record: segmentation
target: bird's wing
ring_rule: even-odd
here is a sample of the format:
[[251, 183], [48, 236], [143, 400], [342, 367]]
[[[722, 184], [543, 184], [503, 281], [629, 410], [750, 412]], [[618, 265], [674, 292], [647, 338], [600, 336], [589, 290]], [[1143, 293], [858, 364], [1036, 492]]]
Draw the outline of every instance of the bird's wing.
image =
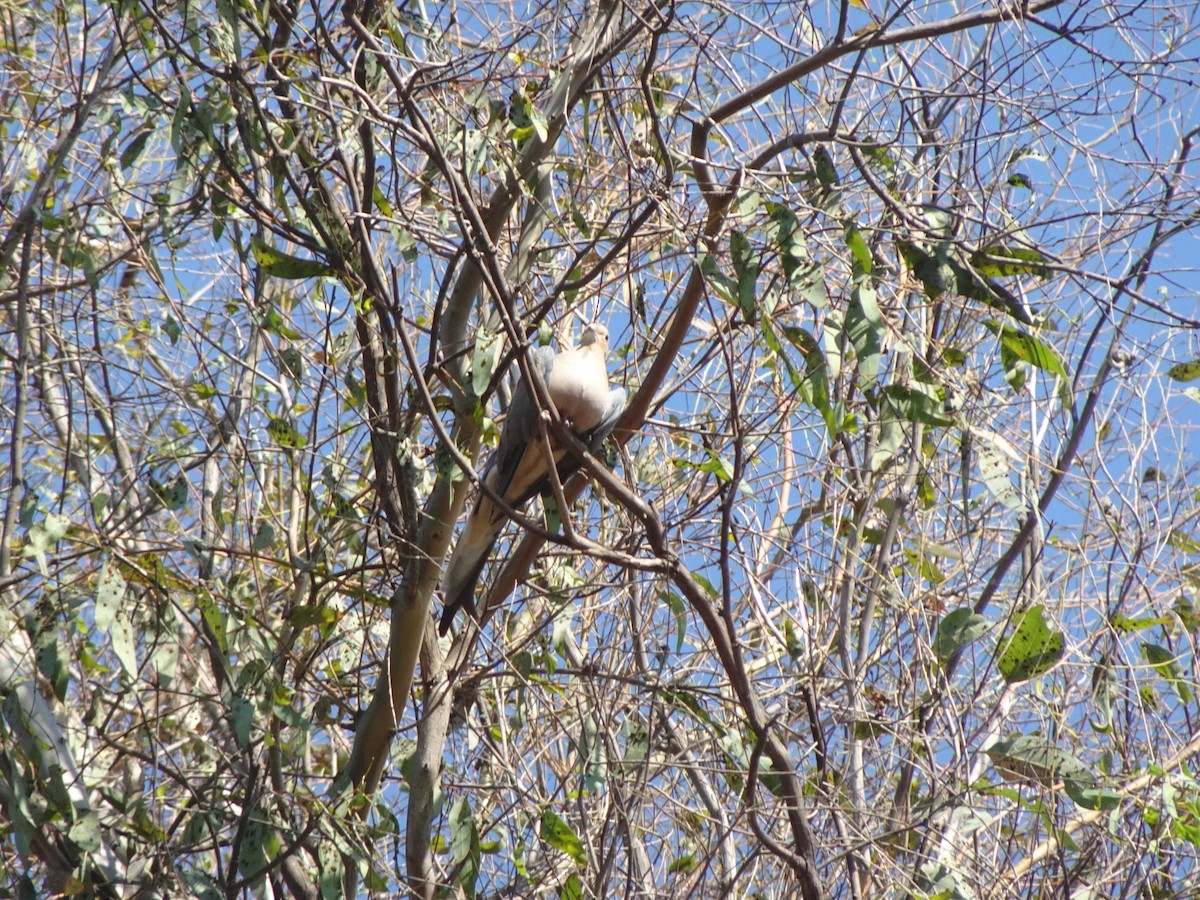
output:
[[[496, 493], [508, 499], [509, 488], [524, 466], [528, 449], [538, 436], [538, 422], [540, 408], [531, 386], [523, 375], [519, 380], [510, 402], [499, 444], [484, 470], [483, 477]], [[548, 383], [558, 354], [549, 346], [530, 349], [527, 360], [529, 367], [538, 374], [544, 384]], [[481, 493], [481, 499], [487, 496]]]
[[[528, 381], [522, 376], [513, 393], [499, 443], [481, 474], [481, 481], [513, 507], [514, 492], [523, 488], [538, 469], [545, 470], [537, 430], [538, 404]], [[443, 580], [444, 610], [439, 625], [440, 632], [445, 633], [457, 610], [464, 606], [472, 610], [474, 589], [491, 548], [505, 521], [503, 510], [481, 489], [463, 531], [448, 562]], [[556, 353], [549, 346], [530, 349], [527, 359], [529, 366], [547, 382]]]
[[[550, 488], [549, 470], [545, 462], [545, 450], [540, 438], [536, 434], [516, 477], [510, 483], [505, 500], [515, 509], [520, 509], [533, 497], [546, 493]], [[596, 451], [613, 430], [626, 404], [626, 390], [616, 386], [609, 391], [605, 408], [600, 421], [593, 429], [579, 436], [590, 452]], [[554, 434], [549, 433], [549, 442], [557, 469], [559, 483], [563, 483], [580, 469], [582, 463], [579, 457], [560, 446]], [[502, 511], [500, 528], [504, 524]]]
[[[481, 480], [505, 501], [505, 506], [520, 510], [532, 497], [548, 488], [550, 463], [538, 430], [539, 407], [531, 387], [523, 377], [513, 394], [499, 445], [481, 475]], [[595, 425], [579, 436], [594, 450], [612, 430], [626, 402], [624, 388], [608, 390], [604, 359], [608, 337], [605, 333], [597, 373], [591, 345], [557, 354], [547, 346], [530, 350], [529, 363], [549, 388], [553, 382], [568, 385], [578, 399], [584, 422], [599, 419]], [[444, 635], [459, 607], [474, 608], [474, 594], [477, 581], [491, 549], [506, 520], [504, 509], [482, 490], [450, 558], [443, 581], [444, 607], [438, 630]], [[561, 480], [579, 469], [579, 459], [559, 446], [551, 434], [551, 451]], [[602, 412], [594, 412], [596, 391], [594, 382], [603, 379]], [[568, 401], [551, 393], [560, 414]]]

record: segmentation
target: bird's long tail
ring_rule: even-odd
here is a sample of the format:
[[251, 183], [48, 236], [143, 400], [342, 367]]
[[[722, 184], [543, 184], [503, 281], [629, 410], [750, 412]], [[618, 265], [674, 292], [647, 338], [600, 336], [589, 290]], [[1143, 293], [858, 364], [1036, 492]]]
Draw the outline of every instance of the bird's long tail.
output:
[[474, 616], [474, 593], [482, 570], [505, 521], [503, 515], [494, 515], [491, 502], [485, 495], [473, 512], [449, 559], [443, 581], [444, 603], [443, 613], [439, 621], [439, 634], [443, 635], [448, 631], [456, 613], [461, 608], [465, 608]]

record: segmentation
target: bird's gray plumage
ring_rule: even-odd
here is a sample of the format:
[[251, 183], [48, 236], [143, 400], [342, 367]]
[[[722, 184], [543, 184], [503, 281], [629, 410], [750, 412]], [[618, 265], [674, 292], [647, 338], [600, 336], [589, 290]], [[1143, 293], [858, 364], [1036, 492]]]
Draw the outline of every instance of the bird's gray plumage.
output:
[[[527, 357], [530, 368], [538, 373], [562, 419], [593, 451], [610, 434], [626, 403], [625, 389], [609, 387], [606, 368], [608, 337], [605, 327], [594, 323], [584, 329], [579, 346], [557, 353], [547, 346], [531, 349]], [[520, 510], [535, 495], [549, 488], [549, 465], [539, 431], [540, 406], [530, 385], [522, 376], [513, 394], [499, 444], [481, 473], [481, 481], [515, 510]], [[473, 611], [475, 587], [489, 553], [508, 516], [482, 489], [448, 563], [443, 581], [444, 607], [438, 630], [444, 635], [460, 606]], [[557, 446], [551, 434], [551, 443], [559, 478], [566, 479], [580, 467], [575, 455]]]

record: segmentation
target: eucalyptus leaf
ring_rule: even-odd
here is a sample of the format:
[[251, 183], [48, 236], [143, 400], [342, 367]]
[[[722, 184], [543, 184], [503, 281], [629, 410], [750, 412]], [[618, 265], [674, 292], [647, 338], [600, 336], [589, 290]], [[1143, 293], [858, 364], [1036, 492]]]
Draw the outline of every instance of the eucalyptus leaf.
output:
[[968, 645], [986, 634], [992, 624], [985, 616], [975, 613], [970, 607], [962, 607], [947, 614], [939, 623], [934, 636], [933, 647], [936, 656], [943, 666]]
[[582, 866], [587, 864], [588, 858], [581, 841], [573, 829], [551, 809], [547, 808], [542, 811], [539, 835], [542, 840], [549, 846], [566, 853], [573, 861]]
[[1013, 617], [1009, 631], [1002, 640], [998, 649], [998, 667], [1005, 680], [1010, 684], [1035, 678], [1049, 671], [1060, 662], [1065, 652], [1065, 637], [1061, 631], [1053, 627], [1047, 619], [1043, 605], [1037, 605]]
[[319, 261], [296, 257], [282, 252], [273, 247], [260, 237], [255, 237], [251, 243], [251, 249], [254, 257], [265, 274], [287, 280], [297, 280], [322, 276], [332, 273], [330, 267]]

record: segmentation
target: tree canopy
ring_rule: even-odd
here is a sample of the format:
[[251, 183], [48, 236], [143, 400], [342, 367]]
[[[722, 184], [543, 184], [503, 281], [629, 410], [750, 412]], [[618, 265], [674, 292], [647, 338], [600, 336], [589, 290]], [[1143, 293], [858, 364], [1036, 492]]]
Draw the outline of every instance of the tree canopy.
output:
[[[1192, 896], [1200, 889], [1200, 707], [1195, 639], [1200, 625], [1200, 177], [1200, 7], [1180, 0], [1075, 4], [1055, 0], [547, 3], [218, 0], [214, 3], [6, 0], [0, 86], [0, 434], [0, 892], [5, 896], [835, 897]], [[441, 572], [532, 347], [571, 344], [587, 320], [608, 327], [610, 381], [629, 397], [615, 431], [508, 524], [482, 576], [476, 609], [438, 638]], [[537, 440], [570, 438], [547, 411]]]

